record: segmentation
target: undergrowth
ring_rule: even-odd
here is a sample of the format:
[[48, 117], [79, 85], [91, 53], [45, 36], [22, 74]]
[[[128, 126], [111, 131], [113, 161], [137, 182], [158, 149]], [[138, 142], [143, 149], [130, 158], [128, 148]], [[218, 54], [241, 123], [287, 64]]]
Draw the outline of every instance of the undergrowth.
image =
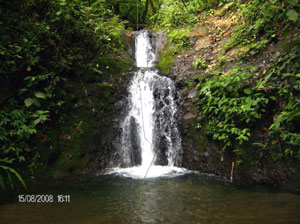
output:
[[[300, 160], [300, 129], [299, 125], [300, 119], [300, 67], [299, 63], [300, 57], [300, 46], [296, 44], [291, 47], [285, 53], [270, 64], [267, 73], [254, 67], [246, 67], [234, 66], [229, 71], [224, 74], [216, 74], [204, 78], [198, 86], [199, 102], [199, 108], [201, 108], [202, 118], [198, 124], [197, 128], [202, 128], [203, 121], [207, 119], [206, 129], [206, 133], [212, 136], [212, 138], [222, 143], [224, 149], [230, 149], [239, 154], [241, 153], [238, 145], [242, 145], [246, 142], [253, 142], [253, 148], [259, 148], [271, 156], [274, 161], [283, 158], [295, 158]], [[267, 150], [272, 148], [273, 151]]]
[[[299, 23], [298, 15], [300, 10], [297, 0], [286, 1], [274, 0], [255, 0], [251, 1], [232, 1], [227, 9], [231, 12], [236, 11], [238, 22], [234, 29], [233, 34], [222, 47], [222, 51], [217, 60], [217, 70], [208, 70], [200, 77], [201, 81], [197, 86], [199, 98], [198, 102], [200, 114], [197, 128], [205, 128], [206, 133], [222, 145], [222, 150], [229, 150], [233, 151], [238, 162], [242, 162], [249, 153], [246, 149], [251, 145], [252, 150], [257, 150], [265, 157], [270, 157], [274, 161], [282, 159], [291, 160], [300, 159], [300, 129], [299, 125], [300, 117], [300, 67], [299, 63], [300, 57], [300, 47], [299, 40], [291, 41], [285, 48], [281, 48], [278, 56], [273, 55], [272, 62], [259, 65], [250, 65], [254, 55], [262, 57], [261, 53], [269, 47], [271, 43], [275, 43], [293, 31]], [[232, 48], [238, 49], [238, 61], [249, 62], [245, 65], [225, 58], [224, 54]], [[194, 63], [195, 68], [202, 70], [206, 68], [205, 61], [198, 59]]]
[[105, 79], [104, 73], [106, 65], [98, 66], [102, 54], [114, 54], [124, 47], [120, 37], [125, 25], [125, 21], [120, 21], [118, 17], [113, 15], [111, 11], [105, 7], [102, 1], [96, 1], [91, 7], [87, 7], [80, 1], [72, 1], [60, 0], [56, 1], [36, 0], [26, 1], [18, 0], [9, 2], [1, 1], [0, 6], [0, 27], [1, 31], [0, 44], [0, 81], [1, 85], [0, 98], [1, 109], [0, 114], [0, 185], [3, 189], [7, 186], [13, 187], [20, 182], [25, 186], [23, 179], [17, 170], [26, 171], [30, 174], [39, 168], [40, 163], [37, 159], [39, 156], [34, 147], [37, 135], [45, 128], [56, 122], [63, 126], [64, 111], [67, 87], [72, 80], [80, 80], [84, 74], [89, 73], [98, 78], [99, 83]]

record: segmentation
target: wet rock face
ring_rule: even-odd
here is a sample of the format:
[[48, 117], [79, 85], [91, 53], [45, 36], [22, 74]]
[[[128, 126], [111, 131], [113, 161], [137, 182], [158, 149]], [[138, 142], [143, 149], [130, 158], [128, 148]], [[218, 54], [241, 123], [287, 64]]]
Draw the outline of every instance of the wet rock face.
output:
[[135, 51], [135, 42], [133, 37], [132, 39], [132, 32], [124, 31], [122, 34], [122, 38], [126, 45], [127, 50], [131, 57], [134, 59]]
[[139, 142], [140, 142], [140, 138], [138, 132], [137, 124], [134, 117], [131, 117], [130, 122], [130, 133], [131, 133], [130, 137], [131, 149], [132, 147], [130, 158], [131, 156], [131, 161], [133, 166], [136, 166], [141, 164], [141, 150]]
[[168, 147], [168, 143], [166, 137], [167, 136], [161, 135], [163, 136], [158, 136], [156, 140], [157, 143], [156, 144], [155, 151], [156, 149], [156, 157], [157, 157], [156, 161], [156, 165], [168, 165], [167, 154]]
[[[167, 41], [167, 38], [165, 34], [161, 31], [156, 31], [158, 32], [155, 32], [153, 37], [154, 37], [153, 39], [155, 44], [152, 46], [155, 46], [155, 54], [158, 55], [159, 55], [158, 52], [163, 49]], [[158, 59], [159, 59], [158, 57], [157, 61], [158, 63]]]
[[180, 108], [182, 103], [182, 99], [180, 94], [175, 87], [174, 83], [170, 79], [162, 78], [154, 83], [153, 88], [154, 89], [153, 93], [156, 104], [155, 105], [156, 109], [155, 110], [154, 119], [155, 125], [154, 136], [154, 140], [156, 155], [156, 165], [168, 165], [168, 150], [170, 147], [178, 153], [178, 155], [174, 155], [174, 160], [176, 165], [180, 165], [181, 160], [177, 158], [181, 158], [181, 137], [178, 131], [178, 123], [180, 123], [182, 116]]

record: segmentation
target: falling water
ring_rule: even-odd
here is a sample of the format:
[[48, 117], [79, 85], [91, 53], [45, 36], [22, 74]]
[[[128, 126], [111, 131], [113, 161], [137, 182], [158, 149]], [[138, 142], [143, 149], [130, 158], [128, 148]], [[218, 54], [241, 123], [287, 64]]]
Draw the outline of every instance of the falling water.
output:
[[128, 112], [122, 124], [121, 149], [120, 155], [122, 159], [121, 168], [116, 168], [111, 172], [116, 172], [126, 176], [137, 178], [148, 177], [154, 177], [168, 175], [178, 175], [183, 174], [187, 170], [177, 167], [181, 162], [181, 140], [177, 122], [179, 113], [177, 108], [180, 100], [180, 94], [178, 93], [172, 80], [166, 77], [158, 75], [158, 71], [154, 67], [156, 59], [155, 48], [151, 42], [150, 31], [142, 31], [137, 33], [135, 41], [136, 52], [135, 50], [136, 64], [139, 69], [135, 74], [131, 81], [129, 89], [129, 99]]

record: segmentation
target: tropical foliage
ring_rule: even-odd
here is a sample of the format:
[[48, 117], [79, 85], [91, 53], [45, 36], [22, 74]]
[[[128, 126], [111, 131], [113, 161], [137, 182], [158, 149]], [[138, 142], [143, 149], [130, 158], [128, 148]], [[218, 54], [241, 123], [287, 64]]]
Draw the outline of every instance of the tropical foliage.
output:
[[236, 27], [233, 34], [223, 47], [223, 54], [233, 48], [238, 49], [239, 60], [235, 66], [231, 61], [228, 69], [225, 57], [220, 56], [219, 69], [206, 74], [198, 85], [199, 105], [201, 116], [198, 128], [202, 127], [203, 121], [207, 119], [206, 131], [213, 139], [222, 143], [223, 150], [228, 149], [235, 151], [240, 163], [247, 154], [241, 146], [248, 142], [252, 144], [252, 149], [261, 149], [265, 157], [271, 155], [273, 160], [300, 158], [299, 140], [300, 134], [298, 124], [300, 118], [299, 109], [299, 75], [300, 69], [299, 62], [299, 39], [291, 42], [277, 51], [278, 57], [274, 56], [273, 62], [268, 64], [264, 69], [257, 66], [246, 66], [241, 64], [254, 60], [253, 56], [259, 56], [271, 43], [278, 42], [279, 35], [290, 33], [299, 23], [298, 13], [300, 8], [297, 4], [298, 1], [261, 1], [255, 0], [250, 2], [246, 1], [233, 2], [231, 10], [236, 10], [241, 22]]
[[101, 79], [102, 68], [98, 66], [98, 58], [105, 53], [114, 52], [121, 48], [123, 43], [120, 38], [125, 22], [119, 20], [103, 1], [95, 1], [91, 7], [87, 7], [83, 1], [72, 1], [60, 0], [56, 1], [38, 0], [25, 1], [15, 0], [13, 1], [1, 1], [0, 25], [1, 29], [0, 46], [0, 77], [1, 89], [0, 102], [1, 106], [0, 117], [0, 139], [1, 143], [0, 154], [0, 184], [3, 189], [8, 182], [13, 186], [14, 182], [13, 178], [17, 178], [24, 186], [24, 181], [16, 170], [21, 171], [21, 166], [32, 169], [39, 164], [35, 159], [39, 155], [34, 151], [33, 137], [37, 135], [42, 128], [51, 121], [63, 122], [62, 112], [64, 107], [64, 101], [69, 79], [80, 79], [83, 73], [93, 74]]

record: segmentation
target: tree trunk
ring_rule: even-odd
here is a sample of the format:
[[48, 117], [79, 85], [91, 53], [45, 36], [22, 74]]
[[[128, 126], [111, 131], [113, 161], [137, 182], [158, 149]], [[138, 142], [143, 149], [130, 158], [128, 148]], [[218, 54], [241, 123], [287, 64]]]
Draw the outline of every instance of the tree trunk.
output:
[[149, 0], [149, 2], [150, 8], [153, 14], [155, 14], [156, 11], [153, 4], [152, 0]]
[[149, 0], [146, 0], [145, 7], [142, 18], [142, 22], [146, 23], [145, 22], [146, 16], [148, 9]]
[[112, 10], [114, 14], [119, 15], [120, 13], [120, 6], [121, 5], [117, 4], [112, 6]]

